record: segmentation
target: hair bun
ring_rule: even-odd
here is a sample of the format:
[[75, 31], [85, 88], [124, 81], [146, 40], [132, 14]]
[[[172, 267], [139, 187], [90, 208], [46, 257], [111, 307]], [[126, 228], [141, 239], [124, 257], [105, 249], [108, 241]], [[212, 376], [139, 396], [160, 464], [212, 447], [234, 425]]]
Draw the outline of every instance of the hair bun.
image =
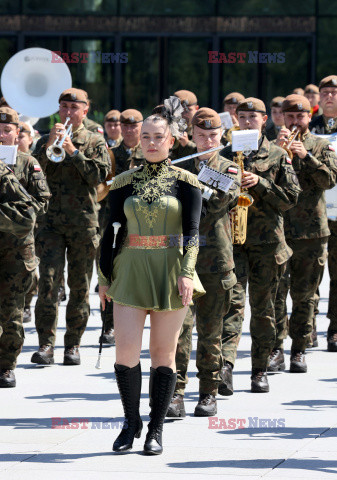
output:
[[180, 137], [184, 133], [187, 128], [186, 120], [182, 118], [182, 114], [184, 111], [184, 109], [179, 98], [176, 96], [170, 96], [169, 98], [164, 100], [164, 105], [161, 115], [166, 118], [170, 127], [172, 135], [176, 137]]

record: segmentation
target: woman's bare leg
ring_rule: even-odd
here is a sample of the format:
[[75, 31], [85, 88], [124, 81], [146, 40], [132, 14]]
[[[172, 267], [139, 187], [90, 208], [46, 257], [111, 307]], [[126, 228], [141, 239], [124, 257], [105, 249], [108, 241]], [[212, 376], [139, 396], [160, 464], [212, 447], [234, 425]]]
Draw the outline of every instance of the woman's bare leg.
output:
[[183, 307], [183, 308], [175, 311], [165, 312], [151, 312], [150, 351], [152, 367], [156, 369], [157, 367], [162, 366], [170, 368], [175, 372], [176, 370], [175, 357], [178, 339], [182, 324], [186, 315], [188, 307]]
[[134, 367], [139, 364], [142, 342], [142, 337], [147, 311], [114, 303], [114, 324], [116, 348], [116, 364], [126, 366], [130, 368]]

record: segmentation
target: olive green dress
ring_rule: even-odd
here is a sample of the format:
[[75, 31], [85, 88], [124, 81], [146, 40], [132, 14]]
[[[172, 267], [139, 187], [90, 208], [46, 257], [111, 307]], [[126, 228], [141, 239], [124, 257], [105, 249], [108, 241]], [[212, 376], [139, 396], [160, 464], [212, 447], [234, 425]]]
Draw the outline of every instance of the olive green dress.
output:
[[[183, 276], [193, 279], [194, 287], [193, 298], [205, 294], [204, 290], [195, 271], [195, 267], [198, 251], [198, 231], [201, 208], [201, 197], [200, 186], [195, 175], [172, 166], [166, 160], [157, 164], [146, 163], [144, 166], [125, 172], [115, 178], [110, 191], [111, 217], [103, 238], [99, 277], [99, 285], [110, 285], [107, 295], [116, 303], [142, 309], [158, 311], [169, 311], [183, 308], [178, 289], [178, 277]], [[113, 236], [112, 223], [118, 221], [126, 231], [123, 244], [113, 262], [112, 283], [108, 280], [109, 263], [111, 258]]]

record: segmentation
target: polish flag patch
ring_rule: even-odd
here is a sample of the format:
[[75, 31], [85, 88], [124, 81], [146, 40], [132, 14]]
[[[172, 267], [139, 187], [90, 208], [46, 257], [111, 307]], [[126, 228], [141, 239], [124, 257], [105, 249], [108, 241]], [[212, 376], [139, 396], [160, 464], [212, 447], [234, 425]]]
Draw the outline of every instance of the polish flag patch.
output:
[[227, 172], [236, 174], [238, 173], [238, 169], [237, 169], [233, 167], [229, 167], [227, 171]]
[[288, 164], [292, 164], [292, 161], [288, 156], [286, 160]]
[[335, 152], [335, 150], [330, 144], [328, 148], [330, 148], [328, 149]]
[[97, 127], [97, 129], [98, 133], [103, 134], [104, 132], [103, 128]]
[[37, 172], [41, 171], [41, 167], [38, 165], [34, 164], [34, 171], [38, 171]]

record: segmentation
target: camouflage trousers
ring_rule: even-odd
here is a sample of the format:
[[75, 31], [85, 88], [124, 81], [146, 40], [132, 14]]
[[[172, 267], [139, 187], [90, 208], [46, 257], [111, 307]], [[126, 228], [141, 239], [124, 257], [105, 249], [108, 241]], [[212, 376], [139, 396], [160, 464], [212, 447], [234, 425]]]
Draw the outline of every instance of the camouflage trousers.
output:
[[27, 308], [29, 308], [31, 304], [32, 299], [34, 295], [37, 295], [38, 291], [38, 284], [39, 278], [37, 269], [35, 269], [32, 273], [32, 285], [27, 294], [25, 298], [25, 303], [24, 307]]
[[[196, 365], [198, 370], [199, 386], [200, 393], [208, 393], [216, 395], [219, 383], [221, 382], [220, 372], [222, 367], [221, 346], [221, 341], [222, 319], [229, 307], [231, 299], [233, 285], [235, 282], [235, 276], [233, 272], [223, 273], [199, 274], [200, 279], [207, 294], [195, 300], [196, 324], [197, 332], [198, 336], [196, 358]], [[187, 372], [192, 346], [193, 314], [193, 308], [190, 308], [184, 321], [179, 337], [176, 356], [177, 379], [175, 392], [184, 395], [185, 387], [188, 381]]]
[[283, 341], [286, 337], [287, 327], [286, 300], [289, 289], [292, 300], [292, 312], [289, 322], [289, 334], [292, 339], [292, 350], [297, 351], [305, 351], [306, 346], [310, 338], [313, 326], [313, 321], [318, 288], [321, 280], [327, 255], [327, 245], [328, 237], [314, 239], [287, 240], [288, 244], [293, 251], [293, 255], [289, 261], [287, 270], [285, 276], [280, 283], [280, 287], [277, 293], [277, 298], [276, 302], [279, 306], [277, 312], [277, 340], [273, 348], [283, 348]]
[[[99, 211], [99, 231], [101, 238], [103, 238], [104, 232], [107, 226], [110, 216], [110, 207], [108, 201], [108, 196], [100, 203], [101, 208]], [[113, 302], [107, 302], [106, 306], [105, 321], [105, 331], [109, 330], [114, 328], [113, 309]], [[101, 249], [100, 244], [96, 252], [96, 267], [98, 271]], [[103, 323], [103, 313], [100, 305], [101, 317]]]
[[229, 312], [223, 319], [222, 344], [222, 352], [223, 360], [229, 362], [234, 365], [236, 359], [238, 346], [241, 336], [245, 307], [247, 282], [249, 290], [249, 299], [251, 310], [250, 330], [252, 341], [251, 353], [253, 369], [266, 369], [268, 364], [269, 356], [274, 345], [276, 332], [275, 323], [275, 301], [278, 285], [285, 268], [285, 263], [289, 256], [288, 250], [282, 244], [268, 244], [264, 245], [235, 245], [233, 250], [237, 282], [234, 287], [232, 300]]
[[0, 264], [0, 369], [15, 369], [17, 358], [21, 351], [24, 342], [23, 313], [25, 296], [31, 287], [32, 281], [32, 272], [27, 270], [24, 262], [16, 258], [15, 252], [11, 248], [8, 253], [2, 256]]
[[50, 227], [46, 226], [39, 232], [36, 243], [38, 255], [40, 256], [40, 270], [39, 291], [35, 311], [35, 321], [39, 339], [39, 345], [50, 344], [55, 346], [56, 333], [58, 318], [58, 292], [65, 264], [65, 256], [67, 256], [68, 268], [68, 277], [67, 281], [70, 291], [69, 299], [66, 309], [66, 330], [64, 341], [66, 347], [78, 345], [85, 330], [90, 312], [89, 299], [89, 290], [93, 264], [99, 241], [99, 236], [95, 227], [54, 226]]
[[327, 317], [330, 319], [330, 324], [328, 328], [328, 333], [333, 332], [337, 332], [337, 221], [333, 221], [329, 220], [329, 227], [331, 234], [328, 241], [328, 266], [330, 278], [330, 283], [329, 300]]

